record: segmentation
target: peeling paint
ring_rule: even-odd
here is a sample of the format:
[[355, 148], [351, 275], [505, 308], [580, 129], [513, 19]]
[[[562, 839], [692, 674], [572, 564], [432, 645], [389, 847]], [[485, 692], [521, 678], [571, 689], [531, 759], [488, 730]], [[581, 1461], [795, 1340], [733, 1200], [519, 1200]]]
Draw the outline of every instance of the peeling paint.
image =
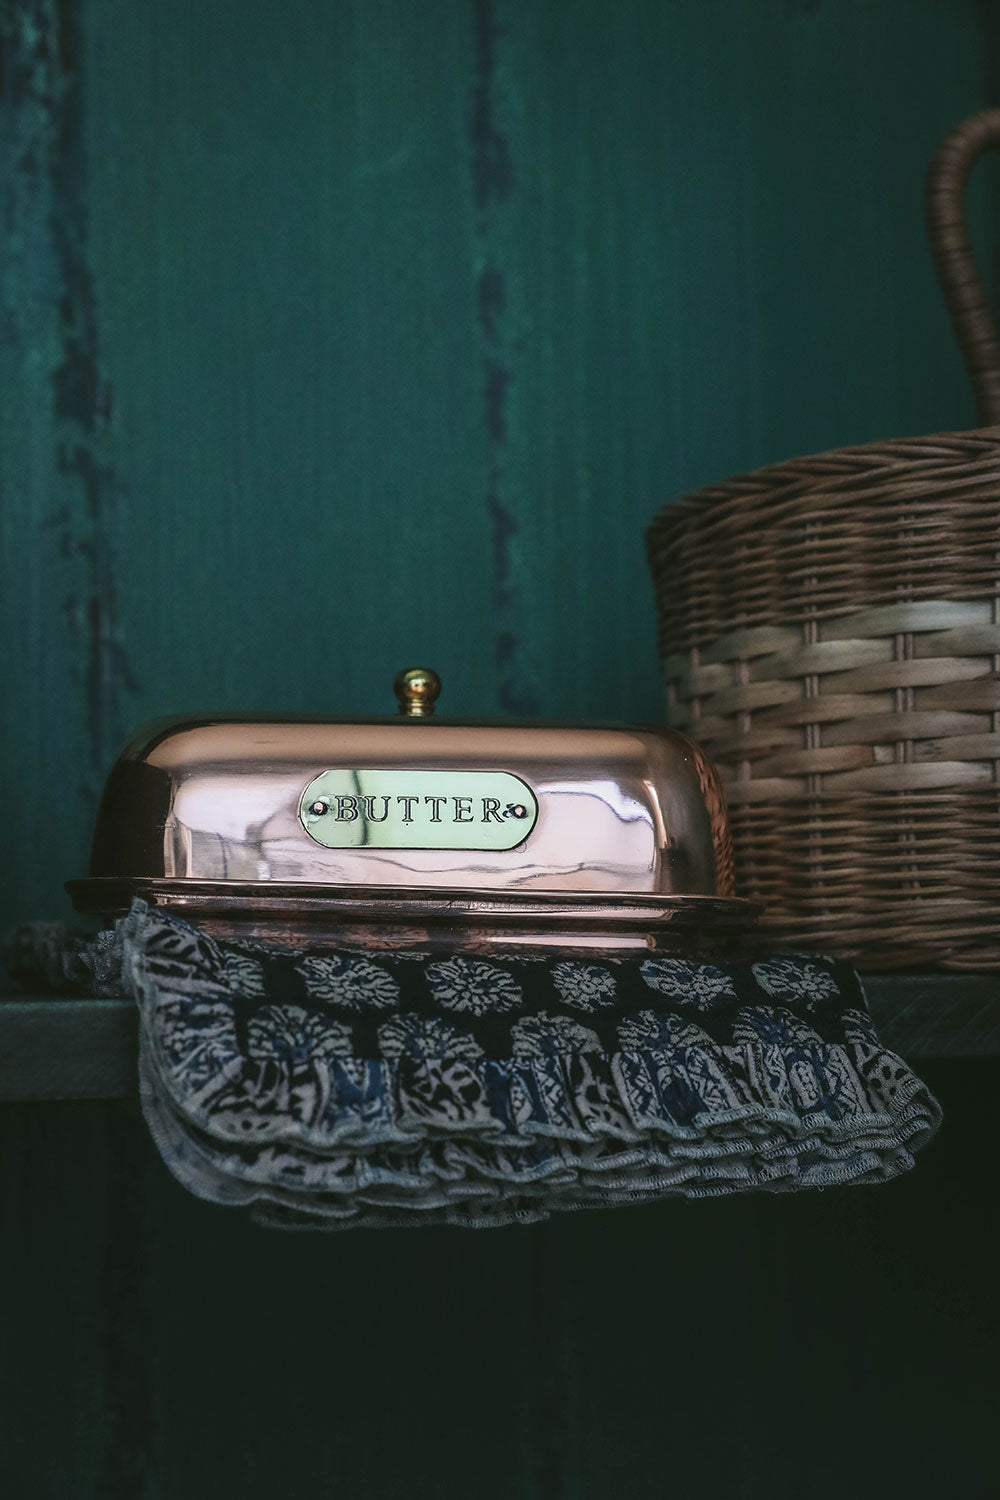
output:
[[64, 356], [54, 375], [55, 410], [60, 429], [59, 470], [77, 480], [87, 519], [85, 542], [79, 548], [87, 576], [83, 625], [86, 639], [85, 690], [88, 737], [99, 774], [123, 734], [120, 712], [122, 694], [137, 688], [121, 638], [118, 618], [114, 534], [119, 487], [108, 453], [113, 395], [100, 366], [94, 283], [86, 258], [87, 220], [78, 0], [55, 0], [60, 74], [51, 161], [53, 193], [51, 231], [62, 282], [60, 314]]
[[48, 321], [56, 332], [43, 349], [51, 368], [52, 413], [56, 432], [56, 467], [68, 484], [68, 493], [55, 501], [47, 524], [58, 533], [60, 555], [78, 562], [74, 582], [62, 601], [71, 639], [67, 646], [82, 675], [82, 708], [89, 751], [88, 776], [99, 783], [122, 736], [121, 699], [136, 686], [122, 642], [117, 607], [114, 535], [120, 488], [110, 460], [111, 391], [100, 365], [94, 286], [87, 262], [86, 168], [83, 143], [81, 57], [77, 0], [35, 0], [19, 5], [8, 0], [0, 9], [0, 70], [7, 158], [16, 173], [8, 206], [23, 244], [23, 274], [37, 278], [22, 300], [14, 283], [4, 301], [4, 337], [37, 344], [38, 326], [31, 313], [43, 298], [51, 305]]
[[483, 418], [487, 448], [486, 509], [491, 531], [494, 632], [494, 657], [498, 674], [498, 695], [503, 710], [516, 715], [532, 715], [539, 710], [521, 647], [519, 595], [516, 571], [516, 550], [520, 532], [519, 521], [503, 484], [508, 436], [508, 400], [515, 373], [508, 355], [510, 342], [506, 326], [507, 298], [505, 274], [496, 262], [497, 214], [513, 193], [515, 180], [509, 143], [500, 121], [496, 98], [498, 46], [502, 34], [493, 0], [474, 0], [476, 67], [471, 126], [472, 187], [483, 266], [477, 280], [478, 319], [482, 345]]
[[508, 199], [513, 191], [514, 179], [508, 142], [496, 118], [493, 95], [500, 30], [496, 20], [494, 0], [474, 0], [474, 15], [477, 69], [473, 100], [472, 140], [473, 154], [473, 183], [476, 206], [482, 214], [494, 203]]
[[504, 446], [507, 435], [506, 402], [508, 388], [512, 379], [512, 372], [497, 360], [487, 355], [484, 361], [485, 382], [484, 397], [486, 430], [492, 444], [498, 449]]
[[479, 317], [482, 330], [488, 344], [496, 346], [500, 336], [500, 322], [506, 303], [505, 285], [502, 273], [497, 268], [487, 267], [480, 275], [478, 283], [478, 299]]

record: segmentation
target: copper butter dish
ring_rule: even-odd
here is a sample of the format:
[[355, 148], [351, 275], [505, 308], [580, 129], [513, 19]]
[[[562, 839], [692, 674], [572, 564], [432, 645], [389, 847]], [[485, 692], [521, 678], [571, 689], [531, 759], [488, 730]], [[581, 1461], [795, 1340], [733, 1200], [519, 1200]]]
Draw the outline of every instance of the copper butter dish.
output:
[[110, 773], [98, 814], [89, 878], [67, 884], [77, 909], [112, 920], [139, 897], [223, 934], [300, 944], [318, 940], [458, 948], [657, 949], [722, 943], [751, 926], [756, 910], [732, 895], [732, 861], [724, 799], [715, 771], [695, 744], [667, 728], [449, 720], [434, 713], [441, 682], [427, 669], [410, 669], [396, 677], [397, 715], [368, 719], [180, 718], [153, 723], [131, 740]]

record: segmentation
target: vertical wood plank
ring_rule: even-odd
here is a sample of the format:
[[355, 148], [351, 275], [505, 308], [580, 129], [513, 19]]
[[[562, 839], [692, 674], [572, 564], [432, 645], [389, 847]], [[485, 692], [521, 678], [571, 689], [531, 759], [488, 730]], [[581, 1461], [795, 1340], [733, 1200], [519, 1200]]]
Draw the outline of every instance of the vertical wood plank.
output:
[[[753, 4], [572, 0], [556, 7], [500, 0], [491, 6], [497, 84], [512, 187], [492, 226], [493, 265], [505, 288], [505, 484], [520, 517], [509, 590], [519, 601], [519, 632], [545, 709], [563, 714], [660, 716], [651, 594], [642, 551], [643, 528], [662, 501], [696, 485], [794, 454], [896, 434], [968, 426], [975, 416], [925, 245], [921, 199], [926, 163], [941, 133], [984, 100], [983, 51], [976, 7], [905, 3]], [[983, 245], [985, 183], [974, 184], [977, 234]]]
[[475, 66], [471, 116], [471, 185], [476, 237], [477, 310], [480, 339], [482, 423], [486, 454], [484, 516], [489, 530], [492, 573], [493, 674], [500, 708], [507, 713], [537, 717], [542, 710], [537, 654], [526, 628], [530, 624], [524, 598], [543, 585], [543, 561], [525, 546], [525, 531], [531, 504], [530, 482], [510, 444], [511, 404], [522, 398], [522, 393], [510, 387], [520, 373], [518, 356], [525, 336], [524, 289], [510, 274], [514, 266], [509, 239], [517, 224], [509, 209], [514, 195], [523, 192], [523, 161], [514, 166], [509, 129], [513, 104], [509, 63], [510, 35], [498, 0], [474, 0]]
[[467, 209], [473, 36], [466, 12], [443, 2], [417, 8], [397, 0], [279, 8], [259, 0], [127, 7], [94, 0], [89, 38], [93, 91], [88, 140], [96, 181], [94, 253], [103, 328], [118, 380], [115, 446], [129, 479], [128, 566], [122, 593], [144, 682], [138, 705], [145, 714], [200, 705], [310, 712], [392, 711], [391, 677], [409, 658], [430, 658], [445, 677], [448, 710], [469, 709], [491, 691], [489, 542], [480, 507], [482, 466], [475, 274]]
[[84, 91], [80, 53], [80, 10], [75, 0], [21, 0], [0, 10], [3, 92], [0, 101], [0, 165], [6, 229], [0, 275], [0, 389], [0, 637], [4, 652], [3, 711], [0, 715], [0, 777], [6, 850], [0, 888], [6, 920], [64, 911], [60, 880], [85, 867], [95, 803], [110, 758], [123, 733], [123, 701], [134, 684], [121, 635], [116, 555], [119, 487], [108, 446], [110, 403], [87, 251], [89, 194], [83, 137]]
[[156, 1318], [162, 1451], [159, 1479], [163, 1500], [182, 1500], [194, 1494], [237, 1493], [249, 1500], [328, 1488], [374, 1500], [445, 1500], [475, 1492], [488, 1500], [531, 1495], [531, 1431], [526, 1401], [531, 1344], [525, 1293], [531, 1235], [430, 1230], [299, 1234], [256, 1229], [241, 1216], [194, 1201], [162, 1175], [154, 1238], [161, 1304]]
[[0, 1434], [4, 1492], [40, 1500], [152, 1500], [156, 1495], [155, 1384], [146, 1253], [146, 1190], [150, 1169], [161, 1170], [133, 1107], [121, 1104], [7, 1105], [0, 1110]]

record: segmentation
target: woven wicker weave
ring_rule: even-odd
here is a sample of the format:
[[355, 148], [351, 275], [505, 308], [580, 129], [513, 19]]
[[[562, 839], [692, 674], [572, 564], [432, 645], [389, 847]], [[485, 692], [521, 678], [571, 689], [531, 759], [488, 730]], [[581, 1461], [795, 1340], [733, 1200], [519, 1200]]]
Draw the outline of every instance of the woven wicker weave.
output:
[[[648, 532], [670, 713], [720, 764], [731, 806], [739, 893], [766, 903], [766, 923], [782, 940], [826, 948], [874, 970], [927, 965], [972, 969], [1000, 969], [1000, 425], [978, 430], [878, 443], [787, 462], [698, 491], [662, 511]], [[1000, 424], [1000, 351], [962, 221], [965, 180], [978, 153], [1000, 143], [1000, 109], [975, 116], [947, 138], [935, 158], [928, 181], [928, 219], [939, 273], [986, 423]]]

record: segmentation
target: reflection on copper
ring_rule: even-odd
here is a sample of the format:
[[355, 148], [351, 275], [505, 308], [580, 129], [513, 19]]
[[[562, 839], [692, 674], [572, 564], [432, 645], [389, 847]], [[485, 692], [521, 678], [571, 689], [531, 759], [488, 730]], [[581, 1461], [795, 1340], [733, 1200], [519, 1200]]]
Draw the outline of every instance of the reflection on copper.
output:
[[[449, 943], [544, 942], [555, 932], [565, 943], [655, 944], [683, 925], [685, 905], [696, 920], [745, 925], [750, 910], [732, 896], [732, 861], [727, 817], [719, 779], [697, 747], [663, 728], [459, 722], [424, 715], [365, 720], [192, 719], [161, 722], [135, 738], [109, 775], [96, 827], [89, 879], [71, 885], [79, 907], [112, 915], [138, 893], [211, 921], [251, 922], [272, 903], [268, 931], [308, 926], [319, 909], [328, 931], [395, 926], [411, 934], [449, 932]], [[329, 848], [307, 832], [300, 815], [305, 790], [326, 770], [435, 771], [435, 788], [471, 772], [509, 773], [526, 784], [538, 804], [537, 822], [515, 848], [386, 848], [365, 844]]]
[[604, 896], [587, 893], [479, 893], [463, 890], [387, 888], [375, 895], [368, 889], [255, 882], [93, 878], [68, 884], [78, 909], [107, 916], [126, 912], [136, 896], [152, 907], [167, 908], [210, 931], [250, 940], [266, 940], [302, 947], [324, 943], [377, 948], [381, 946], [477, 951], [575, 950], [722, 953], [743, 944], [759, 913], [749, 902], [710, 897]]

